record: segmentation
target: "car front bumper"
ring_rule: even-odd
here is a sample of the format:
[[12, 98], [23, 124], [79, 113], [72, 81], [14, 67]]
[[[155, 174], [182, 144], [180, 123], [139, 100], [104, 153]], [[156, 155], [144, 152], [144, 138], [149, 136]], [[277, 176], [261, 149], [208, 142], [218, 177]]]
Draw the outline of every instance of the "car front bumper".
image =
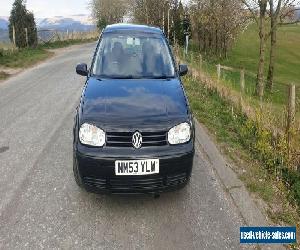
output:
[[[90, 152], [89, 149], [82, 146], [74, 150], [79, 173], [81, 179], [84, 187], [87, 191], [101, 193], [105, 192], [122, 194], [145, 193], [158, 193], [175, 190], [184, 187], [188, 181], [192, 172], [194, 153], [193, 141], [189, 144], [178, 147], [175, 151], [173, 146], [172, 150], [170, 150], [166, 147], [162, 150], [158, 151], [154, 149], [146, 151], [138, 151], [140, 152], [129, 150], [113, 150], [110, 152], [106, 150], [102, 152]], [[115, 160], [132, 160], [150, 159], [160, 159], [160, 169], [159, 174], [136, 176], [115, 176]]]

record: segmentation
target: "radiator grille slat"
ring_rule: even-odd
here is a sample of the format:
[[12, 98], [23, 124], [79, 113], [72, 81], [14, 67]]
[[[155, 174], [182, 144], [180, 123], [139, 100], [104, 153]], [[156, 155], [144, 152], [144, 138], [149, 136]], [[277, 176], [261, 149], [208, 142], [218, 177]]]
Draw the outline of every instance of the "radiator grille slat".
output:
[[109, 178], [83, 177], [83, 182], [84, 180], [85, 185], [96, 188], [104, 190], [104, 189], [108, 189], [114, 192], [131, 191], [136, 192], [140, 192], [148, 190], [153, 190], [165, 188], [179, 185], [184, 184], [187, 180], [187, 175], [184, 171], [183, 173], [173, 174], [174, 175], [160, 176], [161, 175], [150, 177], [145, 177], [141, 176], [137, 178], [129, 178], [131, 177], [125, 178], [113, 177]]
[[[107, 141], [106, 146], [109, 147], [133, 147], [132, 142], [132, 137], [134, 132], [107, 132]], [[161, 146], [167, 145], [167, 132], [163, 131], [159, 131], [157, 132], [141, 132], [143, 140], [142, 145], [142, 147]]]

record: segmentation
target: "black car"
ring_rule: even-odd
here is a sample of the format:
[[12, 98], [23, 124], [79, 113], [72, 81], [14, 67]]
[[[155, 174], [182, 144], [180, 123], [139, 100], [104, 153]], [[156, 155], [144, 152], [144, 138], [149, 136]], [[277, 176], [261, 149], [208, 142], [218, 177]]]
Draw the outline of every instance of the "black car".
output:
[[168, 43], [161, 29], [147, 26], [136, 25], [114, 24], [106, 27], [102, 32], [89, 71], [86, 64], [79, 64], [76, 68], [76, 73], [87, 77], [75, 118], [74, 131], [74, 160], [73, 167], [75, 179], [78, 185], [89, 191], [96, 192], [107, 191], [111, 193], [143, 193], [158, 194], [164, 191], [172, 190], [185, 186], [188, 182], [192, 171], [194, 152], [194, 125], [192, 116], [180, 77], [186, 74], [188, 70], [186, 65], [181, 65], [177, 68]]

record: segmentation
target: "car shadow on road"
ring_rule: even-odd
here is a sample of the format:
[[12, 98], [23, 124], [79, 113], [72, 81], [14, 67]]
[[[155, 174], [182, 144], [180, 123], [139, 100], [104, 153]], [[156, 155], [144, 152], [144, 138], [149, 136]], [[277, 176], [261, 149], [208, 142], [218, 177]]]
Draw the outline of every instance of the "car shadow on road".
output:
[[158, 197], [153, 194], [107, 194], [89, 193], [85, 190], [81, 190], [77, 193], [81, 200], [85, 200], [83, 201], [100, 207], [98, 208], [114, 208], [129, 207], [127, 208], [133, 207], [142, 209], [153, 205], [156, 206], [163, 206], [167, 204], [178, 204], [182, 203], [183, 204], [189, 199], [190, 195], [190, 183], [181, 189], [175, 191], [169, 192], [161, 193]]

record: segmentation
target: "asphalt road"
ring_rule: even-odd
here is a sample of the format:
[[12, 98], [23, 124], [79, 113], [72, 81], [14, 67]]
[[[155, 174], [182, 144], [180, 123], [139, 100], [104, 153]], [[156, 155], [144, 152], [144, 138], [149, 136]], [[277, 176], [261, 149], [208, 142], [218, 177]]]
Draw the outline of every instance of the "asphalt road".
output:
[[72, 165], [72, 131], [74, 111], [79, 101], [84, 79], [75, 74], [75, 65], [79, 62], [90, 62], [95, 44], [88, 44], [69, 48], [53, 58], [0, 84], [0, 249], [119, 249], [240, 249], [239, 240], [239, 227], [244, 224], [239, 212], [229, 196], [224, 190], [211, 165], [198, 150], [195, 159], [191, 183], [183, 190], [164, 194], [158, 199], [148, 196], [113, 196], [90, 194], [78, 188], [73, 180]]

